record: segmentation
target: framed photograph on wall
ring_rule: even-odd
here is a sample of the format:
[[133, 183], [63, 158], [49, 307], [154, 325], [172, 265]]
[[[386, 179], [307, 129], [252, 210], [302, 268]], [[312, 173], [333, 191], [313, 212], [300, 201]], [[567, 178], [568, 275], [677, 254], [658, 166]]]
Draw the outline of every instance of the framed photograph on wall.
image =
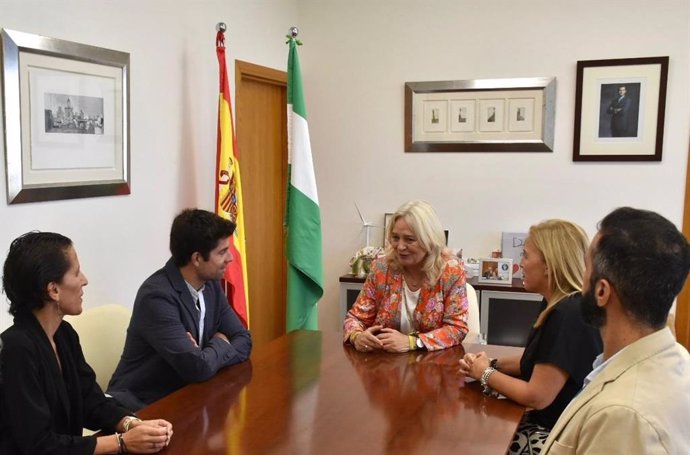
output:
[[384, 238], [383, 244], [384, 248], [388, 246], [388, 240], [386, 236], [386, 235], [388, 231], [388, 227], [392, 221], [394, 213], [384, 213], [384, 217], [383, 240]]
[[130, 194], [129, 105], [129, 54], [122, 52], [5, 29], [0, 35], [2, 42], [3, 99], [8, 204], [75, 198]]
[[405, 82], [405, 152], [549, 152], [553, 151], [556, 78], [536, 77], [529, 78], [489, 79], [430, 82]]
[[504, 105], [505, 103], [503, 99], [488, 99], [479, 101], [480, 118], [479, 123], [480, 128], [479, 129], [480, 132], [499, 132], [505, 130], [504, 117]]
[[450, 117], [451, 121], [450, 126], [452, 132], [471, 132], [475, 130], [475, 104], [474, 100], [451, 100], [451, 113]]
[[508, 131], [531, 131], [534, 127], [534, 99], [528, 98], [516, 98], [510, 100], [509, 104], [508, 119]]
[[577, 62], [576, 99], [573, 156], [573, 161], [661, 161], [662, 157], [664, 122], [669, 57], [637, 58], [583, 61]]
[[424, 123], [423, 121], [424, 132], [431, 133], [443, 132], [447, 130], [447, 102], [442, 100], [429, 100], [424, 103]]
[[513, 267], [513, 260], [509, 258], [488, 258], [484, 259], [480, 259], [478, 283], [512, 285]]

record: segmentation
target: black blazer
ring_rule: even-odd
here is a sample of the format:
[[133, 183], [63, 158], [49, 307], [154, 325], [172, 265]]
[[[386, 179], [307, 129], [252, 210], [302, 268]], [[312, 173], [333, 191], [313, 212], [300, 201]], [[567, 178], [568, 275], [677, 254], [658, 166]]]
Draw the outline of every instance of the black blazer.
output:
[[[189, 383], [209, 380], [220, 368], [248, 360], [251, 349], [251, 337], [231, 308], [217, 281], [207, 281], [203, 292], [206, 309], [203, 335], [198, 333], [198, 312], [187, 285], [178, 268], [170, 259], [163, 268], [157, 271], [143, 283], [137, 294], [122, 356], [108, 387], [108, 392], [125, 406], [137, 410], [163, 397]], [[186, 335], [189, 331], [197, 341], [202, 340], [202, 348], [195, 347]], [[225, 334], [231, 343], [212, 336], [218, 332]]]
[[82, 437], [83, 427], [95, 430], [113, 431], [117, 423], [131, 412], [115, 404], [114, 400], [106, 398], [96, 382], [95, 373], [85, 361], [76, 331], [64, 320], [54, 336], [62, 370], [58, 366], [57, 359], [47, 336], [33, 314], [15, 318], [14, 325], [1, 334], [2, 346], [0, 353], [0, 373], [3, 381], [0, 385], [0, 454], [5, 455], [29, 454], [33, 455], [50, 454], [93, 454], [96, 444], [96, 436]]

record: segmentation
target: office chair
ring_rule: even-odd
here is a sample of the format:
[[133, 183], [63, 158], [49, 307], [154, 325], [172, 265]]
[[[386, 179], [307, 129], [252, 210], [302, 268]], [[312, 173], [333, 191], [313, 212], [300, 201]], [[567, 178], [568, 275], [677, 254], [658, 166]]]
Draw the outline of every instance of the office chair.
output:
[[122, 353], [125, 341], [127, 328], [131, 317], [131, 310], [123, 306], [114, 304], [108, 304], [87, 309], [79, 316], [66, 316], [65, 320], [71, 324], [80, 337], [80, 342], [86, 361], [95, 370], [97, 382], [104, 391], [118, 363]]
[[472, 343], [479, 342], [479, 335], [481, 331], [480, 325], [479, 306], [476, 291], [470, 283], [466, 283], [466, 292], [468, 303], [468, 332], [465, 341]]

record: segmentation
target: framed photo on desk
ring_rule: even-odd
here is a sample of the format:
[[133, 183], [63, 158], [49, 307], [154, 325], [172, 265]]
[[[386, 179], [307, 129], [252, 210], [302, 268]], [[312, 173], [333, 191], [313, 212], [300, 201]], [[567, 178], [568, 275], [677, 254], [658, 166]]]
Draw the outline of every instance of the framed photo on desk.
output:
[[489, 258], [480, 260], [478, 282], [486, 284], [497, 284], [512, 285], [512, 259], [508, 258]]

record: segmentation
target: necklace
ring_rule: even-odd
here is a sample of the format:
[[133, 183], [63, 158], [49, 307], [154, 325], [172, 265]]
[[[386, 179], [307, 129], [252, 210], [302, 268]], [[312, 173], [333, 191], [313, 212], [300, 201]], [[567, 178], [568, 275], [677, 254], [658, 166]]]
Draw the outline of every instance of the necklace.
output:
[[425, 278], [423, 274], [421, 277], [414, 278], [408, 273], [404, 273], [403, 276], [404, 280], [408, 287], [411, 291], [415, 292], [421, 288]]

